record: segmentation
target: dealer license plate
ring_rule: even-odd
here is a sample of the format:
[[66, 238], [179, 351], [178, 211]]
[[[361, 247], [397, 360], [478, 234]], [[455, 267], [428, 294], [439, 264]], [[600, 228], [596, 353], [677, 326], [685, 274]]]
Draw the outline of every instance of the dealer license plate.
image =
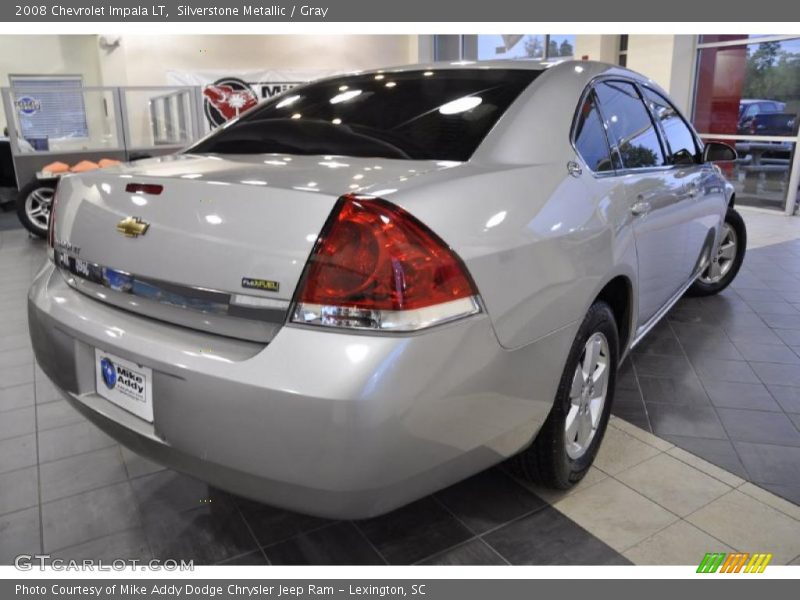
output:
[[152, 370], [95, 348], [96, 391], [99, 395], [148, 422], [153, 422], [152, 390]]

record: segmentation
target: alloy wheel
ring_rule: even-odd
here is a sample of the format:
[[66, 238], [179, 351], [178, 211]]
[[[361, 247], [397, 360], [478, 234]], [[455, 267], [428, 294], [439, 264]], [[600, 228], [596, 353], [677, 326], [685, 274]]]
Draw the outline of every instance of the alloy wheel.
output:
[[708, 267], [700, 277], [700, 281], [706, 284], [713, 284], [717, 283], [721, 280], [730, 272], [736, 258], [738, 250], [738, 239], [735, 229], [725, 222], [722, 232], [722, 238], [716, 255], [712, 260]]
[[35, 225], [43, 230], [47, 230], [49, 225], [49, 221], [55, 189], [47, 187], [41, 187], [33, 190], [25, 199], [25, 212], [29, 220]]
[[607, 397], [610, 365], [610, 354], [608, 342], [604, 334], [597, 331], [587, 340], [575, 371], [569, 395], [570, 405], [566, 416], [564, 437], [567, 455], [574, 460], [581, 458], [587, 451], [596, 435]]

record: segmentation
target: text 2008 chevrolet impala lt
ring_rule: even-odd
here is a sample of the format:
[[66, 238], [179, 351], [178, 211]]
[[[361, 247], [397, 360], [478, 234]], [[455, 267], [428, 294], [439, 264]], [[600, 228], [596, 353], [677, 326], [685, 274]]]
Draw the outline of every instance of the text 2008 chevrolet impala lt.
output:
[[714, 294], [732, 282], [744, 257], [746, 233], [733, 207], [733, 189], [714, 162], [736, 158], [730, 146], [702, 142], [657, 84], [628, 70], [592, 62], [567, 62], [545, 69], [536, 62], [410, 66], [334, 77], [299, 87], [248, 111], [184, 152], [63, 179], [58, 187], [50, 235], [52, 258], [37, 276], [29, 294], [30, 327], [35, 353], [42, 368], [75, 407], [120, 442], [147, 457], [241, 495], [307, 513], [353, 519], [383, 513], [509, 458], [519, 474], [562, 489], [579, 481], [592, 463], [607, 427], [618, 363], [684, 293]]

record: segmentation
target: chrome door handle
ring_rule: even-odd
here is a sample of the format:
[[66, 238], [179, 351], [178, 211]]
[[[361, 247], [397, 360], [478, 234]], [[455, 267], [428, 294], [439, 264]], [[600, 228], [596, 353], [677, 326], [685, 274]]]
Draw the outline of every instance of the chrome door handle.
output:
[[651, 208], [650, 202], [644, 201], [639, 201], [631, 206], [631, 213], [635, 216], [640, 216], [645, 214], [649, 212]]
[[687, 187], [687, 194], [689, 198], [693, 198], [696, 197], [697, 193], [697, 185], [695, 184], [688, 184]]

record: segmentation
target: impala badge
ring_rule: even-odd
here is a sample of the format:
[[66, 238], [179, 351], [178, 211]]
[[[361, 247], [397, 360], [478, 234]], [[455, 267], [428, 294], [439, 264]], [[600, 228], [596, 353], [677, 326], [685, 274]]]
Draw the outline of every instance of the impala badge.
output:
[[126, 217], [126, 218], [118, 222], [115, 229], [126, 236], [135, 238], [146, 233], [149, 228], [149, 223], [143, 221], [138, 217]]

